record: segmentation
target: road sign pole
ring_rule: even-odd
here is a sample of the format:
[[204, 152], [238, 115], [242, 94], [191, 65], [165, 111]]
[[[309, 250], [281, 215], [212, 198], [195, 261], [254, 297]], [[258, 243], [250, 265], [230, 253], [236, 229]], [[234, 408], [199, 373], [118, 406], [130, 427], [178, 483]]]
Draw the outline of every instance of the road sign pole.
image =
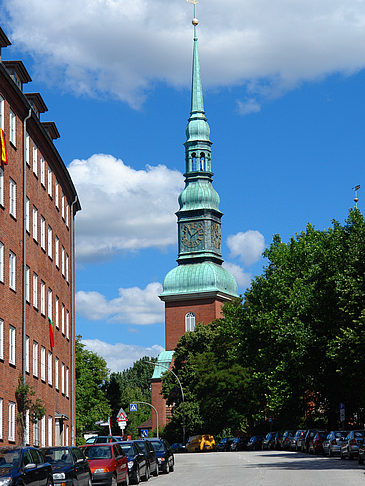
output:
[[137, 409], [134, 410], [131, 408], [133, 404], [139, 404], [137, 403], [149, 405], [152, 409], [153, 408], [156, 414], [156, 427], [157, 429], [156, 434], [158, 439], [159, 437], [159, 432], [158, 417], [158, 413], [155, 407], [151, 404], [147, 402], [141, 401], [133, 401], [130, 405], [130, 410], [133, 411], [137, 411]]

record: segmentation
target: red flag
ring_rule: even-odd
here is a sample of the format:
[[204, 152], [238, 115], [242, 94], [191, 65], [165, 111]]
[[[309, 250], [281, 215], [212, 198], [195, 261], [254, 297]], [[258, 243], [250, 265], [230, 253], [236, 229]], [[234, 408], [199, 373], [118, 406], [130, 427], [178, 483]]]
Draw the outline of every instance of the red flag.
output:
[[7, 152], [5, 140], [5, 134], [3, 130], [4, 129], [0, 129], [0, 153], [1, 157], [0, 160], [3, 164], [7, 164]]
[[50, 317], [49, 319], [48, 317], [49, 323], [50, 341], [50, 347], [53, 348], [54, 346], [54, 324]]

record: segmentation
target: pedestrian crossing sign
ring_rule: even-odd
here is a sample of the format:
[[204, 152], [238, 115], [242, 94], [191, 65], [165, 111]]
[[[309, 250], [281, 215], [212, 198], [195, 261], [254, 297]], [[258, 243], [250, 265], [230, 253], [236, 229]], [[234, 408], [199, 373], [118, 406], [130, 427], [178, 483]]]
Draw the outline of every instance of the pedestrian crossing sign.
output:
[[132, 412], [136, 412], [137, 410], [137, 404], [135, 403], [131, 403], [130, 406], [130, 411]]

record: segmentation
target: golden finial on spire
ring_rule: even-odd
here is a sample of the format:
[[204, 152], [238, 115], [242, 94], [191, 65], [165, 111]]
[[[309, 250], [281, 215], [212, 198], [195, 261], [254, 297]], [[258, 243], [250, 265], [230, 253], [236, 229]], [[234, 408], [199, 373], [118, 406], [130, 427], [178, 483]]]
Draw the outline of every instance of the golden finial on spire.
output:
[[194, 26], [195, 28], [198, 24], [198, 19], [196, 17], [196, 6], [198, 3], [198, 1], [196, 0], [187, 0], [187, 2], [194, 5], [194, 17], [192, 21], [192, 23]]
[[355, 208], [357, 209], [357, 205], [359, 198], [358, 200], [357, 192], [360, 188], [360, 185], [357, 185], [352, 188], [355, 192], [355, 196], [354, 200], [355, 204]]

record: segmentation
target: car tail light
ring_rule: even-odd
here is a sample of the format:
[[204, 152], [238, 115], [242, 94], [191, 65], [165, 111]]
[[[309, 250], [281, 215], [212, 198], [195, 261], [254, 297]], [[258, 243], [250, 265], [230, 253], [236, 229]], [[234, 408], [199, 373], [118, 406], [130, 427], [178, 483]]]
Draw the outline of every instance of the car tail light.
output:
[[332, 445], [336, 445], [337, 443], [336, 444], [336, 439], [333, 439], [331, 442]]
[[357, 445], [357, 441], [354, 439], [353, 438], [350, 442], [350, 445]]

